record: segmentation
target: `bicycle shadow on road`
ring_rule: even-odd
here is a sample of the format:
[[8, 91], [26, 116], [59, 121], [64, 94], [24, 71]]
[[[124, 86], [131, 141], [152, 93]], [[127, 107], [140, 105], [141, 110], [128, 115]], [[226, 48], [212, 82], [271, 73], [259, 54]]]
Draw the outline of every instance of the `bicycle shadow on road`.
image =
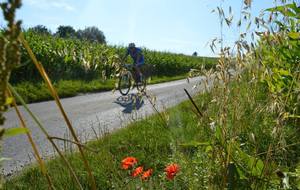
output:
[[124, 107], [123, 113], [131, 113], [133, 112], [131, 111], [138, 110], [144, 105], [144, 100], [139, 96], [137, 94], [131, 93], [126, 96], [122, 96], [118, 97], [114, 103], [116, 103]]

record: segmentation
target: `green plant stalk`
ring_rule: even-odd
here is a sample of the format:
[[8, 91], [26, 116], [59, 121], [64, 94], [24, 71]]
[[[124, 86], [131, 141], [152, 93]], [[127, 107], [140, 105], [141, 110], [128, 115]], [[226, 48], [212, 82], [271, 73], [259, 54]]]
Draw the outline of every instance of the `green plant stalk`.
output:
[[[55, 100], [55, 101], [63, 116], [69, 130], [70, 130], [71, 134], [74, 139], [76, 143], [80, 143], [75, 131], [61, 103], [57, 93], [52, 84], [43, 66], [37, 59], [29, 46], [22, 33], [20, 35], [20, 39], [23, 45], [27, 51], [30, 57], [46, 83], [50, 92]], [[77, 144], [80, 153], [86, 169], [88, 173], [90, 182], [93, 190], [96, 190], [96, 183], [90, 167], [83, 150], [81, 146]]]
[[[220, 100], [221, 104], [220, 111], [221, 109], [220, 118], [220, 122], [222, 126], [222, 146], [225, 153], [225, 157], [222, 157], [222, 161], [224, 165], [224, 173], [227, 173], [227, 169], [230, 162], [230, 153], [231, 155], [230, 148], [230, 141], [228, 145], [225, 139], [230, 138], [226, 136], [229, 134], [228, 131], [227, 119], [228, 111], [227, 107], [228, 97], [228, 83], [229, 83], [226, 70], [227, 70], [226, 59], [226, 51], [225, 51], [222, 46], [221, 51], [221, 56], [219, 61], [220, 69], [221, 69], [220, 74], [220, 79], [224, 84], [224, 86]], [[227, 180], [228, 175], [224, 175], [222, 186], [224, 190], [226, 186], [228, 179]]]
[[168, 128], [168, 123], [166, 119], [162, 114], [163, 113], [160, 113], [156, 107], [154, 102], [153, 102], [151, 97], [149, 96], [151, 95], [146, 95], [146, 97], [150, 103], [152, 107], [159, 116], [162, 124], [166, 127], [164, 128]]
[[92, 149], [83, 144], [75, 142], [71, 140], [66, 139], [57, 137], [50, 137], [51, 139], [58, 140], [66, 142], [71, 142], [69, 143], [75, 144], [81, 146], [87, 150], [91, 151], [89, 152], [99, 153], [99, 151], [97, 150]]
[[75, 173], [71, 165], [67, 160], [63, 154], [59, 149], [50, 136], [39, 120], [31, 111], [28, 107], [23, 99], [14, 89], [9, 83], [8, 86], [9, 89], [17, 100], [21, 102], [21, 103], [25, 109], [36, 123], [37, 125], [47, 138], [58, 153], [59, 155], [65, 163], [71, 174], [75, 180], [79, 189], [83, 190], [83, 189], [80, 183], [78, 178]]
[[[46, 178], [50, 189], [55, 190], [55, 187], [54, 187], [51, 179], [48, 173], [47, 174], [47, 170], [38, 150], [35, 143], [32, 138], [31, 134], [29, 133], [30, 132], [26, 133], [28, 139], [31, 145], [34, 152], [34, 154], [37, 160], [40, 167], [41, 171]], [[21, 124], [21, 127], [26, 128], [27, 128], [26, 124], [17, 106], [15, 99], [13, 99], [13, 105], [14, 107]], [[7, 88], [8, 95], [12, 97], [12, 94], [10, 90], [8, 89]]]
[[[285, 100], [283, 105], [286, 105], [288, 101], [288, 99], [292, 91], [294, 83], [295, 85], [299, 77], [299, 71], [295, 77], [293, 77], [293, 79], [289, 88], [288, 93]], [[299, 63], [296, 69], [297, 70], [299, 70], [300, 66], [300, 65]]]

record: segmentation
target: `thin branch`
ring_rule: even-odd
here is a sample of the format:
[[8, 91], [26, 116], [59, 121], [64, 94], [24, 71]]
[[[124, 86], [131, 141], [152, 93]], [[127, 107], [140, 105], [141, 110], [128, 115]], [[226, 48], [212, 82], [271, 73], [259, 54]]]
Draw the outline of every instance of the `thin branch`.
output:
[[296, 142], [298, 143], [294, 143], [280, 148], [274, 149], [269, 151], [263, 152], [256, 154], [256, 156], [260, 156], [266, 154], [270, 152], [273, 152], [277, 150], [290, 147], [295, 146], [300, 144], [300, 142]]
[[203, 115], [197, 106], [192, 98], [189, 93], [185, 88], [184, 90], [187, 95], [189, 99], [190, 100], [197, 111], [198, 114], [202, 117], [203, 117]]
[[85, 148], [85, 149], [95, 153], [99, 153], [99, 151], [97, 150], [93, 150], [95, 149], [90, 148], [83, 144], [78, 142], [67, 139], [62, 138], [58, 137], [49, 137], [49, 139], [59, 140], [72, 143], [82, 147]]
[[148, 97], [150, 96], [146, 94], [146, 97], [152, 106], [155, 111], [160, 117], [161, 121], [162, 119], [163, 124], [167, 129], [168, 127], [168, 125], [166, 120], [165, 119], [155, 106], [150, 97]]

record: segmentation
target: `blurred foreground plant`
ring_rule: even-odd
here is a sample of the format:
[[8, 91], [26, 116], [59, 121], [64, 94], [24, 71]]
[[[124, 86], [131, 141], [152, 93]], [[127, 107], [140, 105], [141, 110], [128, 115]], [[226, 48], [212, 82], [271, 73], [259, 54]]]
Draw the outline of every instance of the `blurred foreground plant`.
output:
[[21, 7], [21, 0], [9, 0], [8, 3], [1, 3], [0, 5], [4, 15], [4, 18], [7, 22], [7, 28], [0, 32], [0, 90], [0, 125], [3, 125], [4, 121], [3, 112], [6, 111], [9, 101], [7, 98], [7, 94], [5, 93], [10, 75], [13, 68], [20, 64], [20, 44], [19, 37], [21, 30], [21, 21], [15, 22], [15, 10]]

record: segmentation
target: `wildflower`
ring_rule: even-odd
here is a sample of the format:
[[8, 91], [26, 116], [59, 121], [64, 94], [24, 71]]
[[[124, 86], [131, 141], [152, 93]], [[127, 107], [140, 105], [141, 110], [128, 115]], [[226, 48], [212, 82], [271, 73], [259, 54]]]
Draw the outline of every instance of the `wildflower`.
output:
[[132, 173], [132, 177], [136, 177], [142, 173], [143, 171], [143, 167], [141, 166], [137, 167]]
[[153, 170], [151, 169], [147, 169], [149, 170], [145, 171], [141, 177], [141, 179], [145, 180], [149, 178], [152, 174]]
[[122, 168], [124, 169], [128, 169], [132, 167], [133, 165], [137, 163], [137, 159], [133, 157], [126, 157], [126, 158], [122, 160]]
[[209, 122], [210, 128], [212, 131], [216, 131], [216, 123], [215, 122], [211, 122], [210, 124]]
[[179, 166], [176, 164], [172, 164], [168, 165], [165, 169], [167, 179], [172, 180], [179, 171]]

